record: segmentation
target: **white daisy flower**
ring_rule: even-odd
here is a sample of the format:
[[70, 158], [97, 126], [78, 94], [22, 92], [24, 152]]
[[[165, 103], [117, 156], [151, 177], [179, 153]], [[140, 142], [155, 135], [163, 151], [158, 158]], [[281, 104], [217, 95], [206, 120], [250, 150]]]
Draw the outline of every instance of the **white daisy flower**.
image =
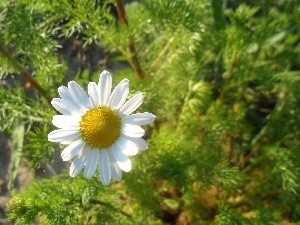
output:
[[56, 110], [64, 115], [54, 115], [52, 122], [58, 129], [49, 133], [48, 140], [52, 142], [57, 142], [68, 145], [62, 152], [61, 156], [64, 161], [72, 160], [70, 171], [70, 176], [75, 177], [84, 169], [84, 177], [91, 178], [99, 165], [101, 183], [107, 186], [112, 178], [117, 181], [121, 180], [122, 174], [122, 170], [126, 172], [131, 171], [131, 162], [128, 156], [136, 155], [139, 150], [144, 150], [148, 147], [146, 142], [142, 137], [145, 131], [140, 126], [154, 121], [155, 117], [153, 114], [147, 112], [143, 113], [131, 114], [134, 111], [142, 104], [144, 98], [142, 94], [137, 94], [125, 102], [129, 92], [129, 79], [123, 79], [115, 88], [111, 94], [112, 82], [112, 78], [109, 72], [105, 71], [100, 74], [98, 86], [95, 82], [88, 83], [88, 94], [74, 81], [68, 82], [68, 88], [62, 85], [58, 90], [59, 94], [61, 98], [54, 98], [51, 103]]

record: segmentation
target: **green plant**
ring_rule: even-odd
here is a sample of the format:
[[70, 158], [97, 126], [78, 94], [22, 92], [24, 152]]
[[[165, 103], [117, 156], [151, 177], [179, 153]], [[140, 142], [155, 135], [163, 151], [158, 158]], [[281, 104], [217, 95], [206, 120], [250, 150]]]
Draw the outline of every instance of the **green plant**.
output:
[[[150, 149], [132, 159], [133, 171], [124, 174], [122, 181], [104, 188], [96, 177], [89, 180], [82, 177], [72, 179], [62, 174], [49, 179], [43, 179], [35, 182], [23, 191], [11, 194], [9, 219], [17, 224], [30, 224], [33, 220], [43, 224], [243, 224], [300, 224], [300, 150], [300, 122], [300, 79], [299, 52], [300, 20], [299, 1], [236, 1], [148, 0], [132, 1], [124, 5], [121, 1], [54, 0], [14, 1], [3, 0], [0, 4], [0, 58], [0, 74], [2, 81], [0, 92], [0, 129], [10, 134], [18, 120], [25, 126], [23, 153], [32, 169], [52, 160], [52, 153], [60, 148], [47, 142], [46, 138], [51, 126], [51, 119], [56, 113], [49, 103], [53, 97], [57, 97], [57, 88], [67, 82], [68, 62], [60, 59], [58, 39], [83, 41], [84, 50], [89, 52], [94, 43], [106, 49], [108, 62], [126, 62], [128, 66], [113, 73], [117, 80], [127, 77], [130, 81], [131, 94], [141, 90], [146, 98], [140, 111], [149, 111], [156, 115], [156, 121], [145, 129]], [[98, 79], [99, 71], [89, 74], [85, 69], [71, 75], [81, 86]], [[10, 77], [16, 78], [14, 84], [7, 83]], [[46, 146], [45, 151], [41, 151], [41, 146]]]

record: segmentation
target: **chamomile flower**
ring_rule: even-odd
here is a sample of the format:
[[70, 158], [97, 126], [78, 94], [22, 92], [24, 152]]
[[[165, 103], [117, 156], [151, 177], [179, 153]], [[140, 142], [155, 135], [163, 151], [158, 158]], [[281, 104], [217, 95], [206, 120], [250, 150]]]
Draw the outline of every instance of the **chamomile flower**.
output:
[[63, 114], [54, 116], [52, 122], [58, 129], [49, 133], [48, 140], [52, 142], [59, 142], [68, 146], [62, 151], [61, 156], [64, 161], [72, 160], [69, 175], [75, 178], [83, 169], [85, 178], [92, 178], [98, 166], [101, 181], [103, 185], [109, 185], [111, 178], [117, 181], [121, 180], [123, 171], [127, 172], [131, 170], [131, 162], [128, 156], [136, 155], [139, 150], [144, 150], [148, 147], [146, 142], [142, 137], [145, 131], [139, 126], [154, 122], [155, 116], [148, 112], [132, 114], [142, 103], [144, 98], [142, 94], [137, 94], [125, 102], [129, 92], [129, 79], [123, 79], [111, 93], [112, 83], [112, 78], [109, 72], [105, 71], [100, 74], [99, 83], [91, 82], [88, 85], [88, 94], [74, 81], [68, 82], [68, 87], [62, 86], [58, 89], [60, 98], [54, 98], [51, 103], [55, 109]]

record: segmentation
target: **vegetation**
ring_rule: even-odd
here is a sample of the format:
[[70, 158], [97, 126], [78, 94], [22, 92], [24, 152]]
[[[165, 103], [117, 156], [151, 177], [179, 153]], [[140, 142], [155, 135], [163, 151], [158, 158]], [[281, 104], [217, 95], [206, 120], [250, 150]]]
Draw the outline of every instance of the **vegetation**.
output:
[[[39, 224], [209, 224], [221, 225], [248, 224], [300, 224], [300, 55], [300, 0], [229, 1], [211, 0], [149, 0], [129, 1], [124, 5], [121, 0], [112, 1], [64, 0], [5, 0], [0, 2], [0, 130], [12, 138], [12, 161], [14, 165], [10, 174], [11, 184], [13, 182], [20, 157], [25, 157], [29, 167], [34, 170], [52, 162], [54, 152], [61, 151], [61, 147], [47, 141], [47, 135], [53, 128], [51, 121], [56, 112], [49, 103], [53, 97], [58, 97], [57, 88], [72, 79], [86, 87], [89, 81], [97, 82], [100, 72], [107, 67], [107, 62], [125, 62], [127, 67], [113, 72], [115, 84], [124, 77], [129, 78], [131, 94], [141, 90], [145, 95], [145, 101], [140, 110], [156, 114], [156, 121], [147, 127], [146, 138], [150, 148], [133, 159], [133, 170], [123, 175], [122, 181], [103, 187], [97, 175], [89, 180], [82, 176], [70, 178], [67, 171], [49, 179], [39, 179], [23, 191], [11, 194], [9, 219], [17, 224], [30, 224], [34, 221]], [[106, 50], [106, 59], [99, 59], [96, 72], [81, 65], [79, 70], [70, 73], [70, 62], [61, 55], [60, 39], [69, 42], [82, 41], [85, 53], [93, 52], [96, 45]]]

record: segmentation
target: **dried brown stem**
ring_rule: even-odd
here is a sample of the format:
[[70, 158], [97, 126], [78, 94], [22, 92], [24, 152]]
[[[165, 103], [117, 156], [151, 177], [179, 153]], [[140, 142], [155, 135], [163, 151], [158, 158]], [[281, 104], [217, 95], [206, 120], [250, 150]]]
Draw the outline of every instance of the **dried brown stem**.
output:
[[249, 160], [251, 159], [260, 148], [262, 144], [265, 140], [266, 130], [263, 130], [263, 132], [259, 138], [256, 142], [251, 150], [248, 155], [245, 156], [239, 164], [238, 166], [241, 168], [244, 168]]
[[[278, 196], [279, 194], [280, 196], [281, 190], [276, 190], [274, 191], [273, 191], [267, 194], [260, 196], [256, 196], [253, 198], [257, 200], [264, 201], [270, 199], [271, 199]], [[250, 204], [249, 200], [245, 199], [246, 200], [243, 200], [232, 205], [231, 207], [233, 208], [237, 208], [245, 205], [249, 205]]]
[[271, 199], [278, 196], [281, 192], [281, 190], [276, 190], [274, 191], [269, 193], [262, 196], [258, 196], [257, 199], [264, 201], [265, 200]]
[[244, 168], [246, 165], [246, 164], [253, 156], [258, 150], [260, 146], [259, 144], [253, 147], [253, 148], [248, 155], [244, 157], [242, 161], [240, 162], [239, 166], [240, 168]]
[[[131, 59], [129, 59], [133, 62], [131, 64], [135, 67], [132, 69], [134, 69], [139, 78], [144, 79], [145, 76], [139, 60], [137, 52], [134, 43], [134, 39], [131, 35], [128, 47], [131, 54]], [[121, 24], [123, 27], [128, 26], [128, 21], [126, 18], [125, 7], [124, 9], [123, 1], [121, 0], [116, 0], [116, 4], [119, 20]]]
[[47, 95], [47, 93], [40, 85], [30, 74], [30, 73], [25, 70], [22, 65], [18, 62], [11, 56], [7, 50], [2, 47], [0, 47], [0, 55], [8, 59], [12, 64], [15, 70], [16, 70], [15, 73], [19, 74], [37, 90], [47, 101], [50, 105], [51, 107], [51, 97]]
[[230, 160], [229, 159], [231, 158], [233, 151], [233, 147], [232, 136], [230, 136], [227, 132], [226, 134], [226, 157], [225, 155], [226, 159]]
[[22, 71], [24, 72], [20, 72], [20, 76], [21, 74], [27, 81], [28, 82], [45, 98], [49, 104], [51, 106], [52, 106], [51, 103], [52, 98], [47, 95], [46, 92], [39, 84], [27, 71]]
[[125, 9], [123, 3], [123, 1], [121, 0], [116, 0], [117, 8], [117, 10], [120, 22], [122, 26], [128, 25], [128, 22], [126, 18]]

